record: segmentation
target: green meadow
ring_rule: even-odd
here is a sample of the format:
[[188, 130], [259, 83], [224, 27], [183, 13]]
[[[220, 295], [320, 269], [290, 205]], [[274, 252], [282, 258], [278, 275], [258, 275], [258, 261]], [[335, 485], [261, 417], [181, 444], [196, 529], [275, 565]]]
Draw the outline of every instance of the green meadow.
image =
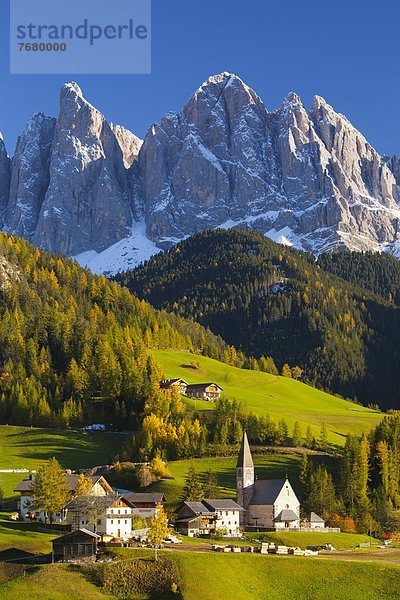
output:
[[[252, 555], [228, 555], [194, 552], [176, 552], [171, 555], [177, 562], [181, 573], [182, 581], [178, 594], [172, 594], [167, 597], [188, 600], [294, 600], [397, 600], [400, 595], [400, 568], [386, 564], [345, 561], [330, 559]], [[0, 597], [4, 600], [96, 600], [111, 598], [99, 588], [78, 568], [65, 565], [49, 565], [39, 568], [27, 569], [26, 573], [0, 584]], [[132, 596], [130, 600], [161, 600], [155, 596]]]
[[[245, 370], [230, 366], [208, 357], [194, 355], [184, 351], [154, 350], [154, 356], [164, 369], [166, 377], [180, 377], [191, 383], [215, 381], [224, 389], [224, 394], [229, 398], [244, 401], [251, 412], [256, 415], [269, 415], [277, 420], [284, 417], [290, 428], [298, 420], [304, 431], [309, 424], [315, 436], [319, 436], [322, 423], [326, 424], [329, 440], [332, 444], [339, 445], [343, 444], [345, 435], [350, 432], [358, 434], [368, 431], [381, 420], [382, 414], [321, 391], [294, 380], [257, 371]], [[187, 402], [199, 410], [213, 410], [213, 403], [192, 399]], [[193, 361], [198, 361], [200, 368], [196, 370], [190, 366]]]
[[185, 553], [174, 554], [183, 576], [183, 600], [222, 600], [226, 599], [245, 600], [392, 600], [400, 598], [400, 568], [381, 564], [349, 562], [332, 559], [327, 560], [310, 557], [305, 558], [288, 556], [284, 557], [242, 554], [238, 555], [228, 555], [200, 553]]
[[[7, 560], [8, 554], [12, 555], [14, 550], [18, 550], [35, 554], [48, 554], [52, 549], [51, 540], [57, 535], [52, 532], [48, 533], [44, 533], [38, 530], [40, 524], [34, 523], [27, 523], [12, 521], [8, 518], [8, 515], [4, 515], [4, 519], [0, 519], [0, 554], [1, 552], [0, 560]], [[4, 555], [7, 551], [7, 556]]]
[[70, 566], [59, 564], [42, 566], [38, 568], [34, 567], [28, 568], [25, 573], [0, 585], [0, 596], [2, 600], [100, 600], [111, 599], [111, 596], [105, 594], [88, 579], [81, 570]]
[[[123, 435], [101, 432], [83, 432], [71, 430], [61, 430], [21, 427], [2, 425], [0, 429], [0, 469], [36, 469], [48, 459], [55, 456], [64, 468], [69, 468], [73, 469], [90, 467], [103, 464], [108, 464], [120, 449], [124, 439]], [[13, 489], [27, 473], [0, 473], [0, 484], [6, 497], [13, 496]]]

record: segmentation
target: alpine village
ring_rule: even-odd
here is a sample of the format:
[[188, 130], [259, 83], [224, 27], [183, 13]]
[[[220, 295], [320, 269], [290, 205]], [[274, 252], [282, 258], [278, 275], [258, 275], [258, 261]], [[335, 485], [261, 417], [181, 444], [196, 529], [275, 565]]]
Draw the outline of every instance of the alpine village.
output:
[[[0, 138], [0, 600], [400, 600], [400, 158], [378, 152], [343, 114], [305, 88], [308, 106], [293, 92], [276, 102], [275, 77], [290, 76], [302, 91], [297, 55], [312, 38], [312, 74], [318, 84], [317, 62], [343, 50], [337, 31], [344, 29], [354, 3], [329, 8], [312, 0], [313, 10], [300, 3], [257, 4], [260, 13], [259, 34], [247, 27], [247, 7], [241, 7], [245, 43], [228, 28], [236, 3], [205, 1], [184, 6], [199, 28], [190, 30], [192, 51], [203, 54], [206, 42], [226, 57], [229, 50], [247, 74], [241, 54], [254, 66], [260, 42], [275, 38], [274, 62], [249, 70], [249, 81], [259, 82], [267, 104], [241, 77], [225, 70], [211, 75], [215, 60], [195, 69], [170, 69], [168, 87], [160, 75], [129, 77], [82, 76], [80, 83], [52, 77], [12, 79]], [[356, 43], [362, 73], [378, 58], [382, 69], [391, 61], [392, 81], [379, 89], [387, 95], [396, 81], [392, 49], [376, 44], [366, 30], [362, 37], [346, 36], [346, 44]], [[373, 99], [374, 120], [380, 118], [375, 74], [368, 74], [368, 95], [351, 66], [346, 94], [339, 95], [339, 84], [320, 86], [344, 111], [351, 90]], [[172, 22], [173, 7], [154, 0], [155, 35]], [[190, 50], [169, 42], [162, 53], [183, 64]], [[366, 3], [356, 26], [387, 8], [386, 3], [376, 4], [373, 16]], [[350, 110], [361, 127], [368, 114], [357, 102]], [[140, 137], [110, 119], [124, 115]], [[285, 35], [299, 19], [297, 47]], [[213, 27], [209, 18], [225, 4], [227, 11]], [[35, 111], [53, 107], [54, 117]], [[321, 34], [309, 35], [316, 20]], [[397, 25], [387, 43], [398, 40]], [[279, 13], [281, 28], [270, 21]], [[111, 113], [107, 118], [94, 104]]]

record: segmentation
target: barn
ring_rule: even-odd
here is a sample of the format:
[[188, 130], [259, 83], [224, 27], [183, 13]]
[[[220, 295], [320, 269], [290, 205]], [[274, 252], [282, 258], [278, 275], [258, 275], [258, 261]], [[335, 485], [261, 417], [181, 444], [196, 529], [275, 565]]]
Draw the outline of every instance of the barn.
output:
[[52, 540], [54, 561], [64, 561], [62, 562], [77, 561], [94, 562], [96, 558], [97, 546], [100, 536], [92, 532], [82, 528]]

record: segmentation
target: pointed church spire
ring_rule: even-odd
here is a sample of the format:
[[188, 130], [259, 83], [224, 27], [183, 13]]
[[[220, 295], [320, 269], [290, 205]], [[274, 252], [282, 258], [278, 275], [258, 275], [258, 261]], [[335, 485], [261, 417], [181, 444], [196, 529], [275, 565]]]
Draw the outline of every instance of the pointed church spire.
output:
[[249, 445], [246, 431], [244, 431], [243, 436], [242, 442], [238, 457], [236, 468], [245, 468], [247, 467], [254, 468], [252, 457]]

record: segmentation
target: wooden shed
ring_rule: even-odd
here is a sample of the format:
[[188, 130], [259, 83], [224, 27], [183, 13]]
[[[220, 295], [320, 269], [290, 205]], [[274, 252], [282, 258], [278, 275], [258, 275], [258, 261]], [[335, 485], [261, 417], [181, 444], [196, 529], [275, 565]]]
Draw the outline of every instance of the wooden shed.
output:
[[97, 546], [100, 536], [86, 529], [80, 529], [57, 538], [52, 541], [54, 561], [61, 561], [65, 562], [70, 561], [95, 561], [97, 550]]

